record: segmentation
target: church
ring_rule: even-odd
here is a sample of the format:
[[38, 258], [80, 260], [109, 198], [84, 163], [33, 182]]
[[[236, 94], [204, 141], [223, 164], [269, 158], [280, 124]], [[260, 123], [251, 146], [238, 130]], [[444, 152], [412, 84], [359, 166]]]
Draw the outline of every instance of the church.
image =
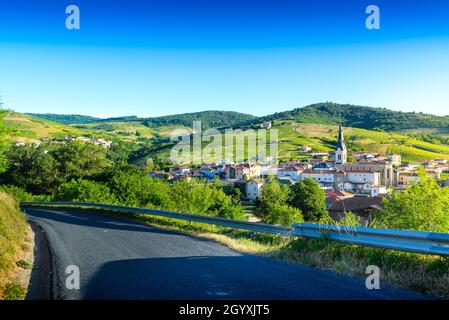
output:
[[346, 163], [347, 161], [347, 150], [344, 139], [343, 129], [341, 123], [339, 127], [338, 139], [335, 154], [335, 164], [337, 165], [341, 165]]

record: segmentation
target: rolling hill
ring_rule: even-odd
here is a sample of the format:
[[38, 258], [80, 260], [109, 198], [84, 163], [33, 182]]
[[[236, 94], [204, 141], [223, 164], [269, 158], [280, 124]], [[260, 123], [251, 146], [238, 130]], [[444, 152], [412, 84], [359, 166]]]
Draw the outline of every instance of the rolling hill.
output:
[[[273, 127], [279, 131], [279, 158], [284, 159], [298, 159], [306, 157], [300, 148], [306, 144], [315, 150], [330, 151], [334, 149], [337, 136], [337, 127], [341, 120], [344, 127], [349, 151], [364, 151], [384, 153], [401, 153], [405, 162], [438, 158], [449, 159], [449, 117], [445, 117], [416, 113], [404, 113], [378, 108], [330, 103], [320, 103], [262, 117], [256, 117], [235, 112], [209, 111], [144, 119], [132, 116], [128, 117], [101, 119], [76, 115], [48, 115], [44, 117], [71, 124], [67, 125], [23, 114], [13, 113], [5, 119], [7, 124], [18, 129], [23, 139], [45, 137], [52, 138], [67, 135], [105, 135], [119, 139], [137, 143], [143, 147], [135, 161], [140, 162], [149, 157], [167, 158], [173, 143], [169, 143], [170, 134], [178, 129], [191, 130], [192, 121], [201, 120], [204, 128], [213, 127], [225, 128], [229, 127], [245, 129], [258, 127], [261, 122], [272, 121]], [[80, 123], [70, 123], [79, 119]]]
[[440, 129], [445, 132], [449, 132], [449, 116], [439, 116], [421, 113], [394, 111], [383, 108], [377, 108], [344, 104], [338, 104], [329, 102], [310, 105], [302, 108], [297, 108], [290, 111], [281, 112], [259, 118], [261, 121], [284, 120], [292, 120], [304, 123], [339, 124], [341, 118], [343, 126], [373, 130], [396, 131], [427, 128]]

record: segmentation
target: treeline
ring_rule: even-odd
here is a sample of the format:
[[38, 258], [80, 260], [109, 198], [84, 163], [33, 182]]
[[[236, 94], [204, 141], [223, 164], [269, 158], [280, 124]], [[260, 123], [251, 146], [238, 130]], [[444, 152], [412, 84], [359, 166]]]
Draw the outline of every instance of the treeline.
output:
[[243, 211], [239, 198], [225, 193], [223, 185], [219, 182], [212, 183], [196, 180], [175, 182], [171, 184], [165, 180], [152, 178], [143, 170], [123, 162], [114, 162], [107, 158], [109, 150], [92, 144], [72, 141], [61, 145], [43, 144], [39, 145], [13, 146], [4, 153], [8, 162], [6, 171], [0, 175], [0, 183], [7, 186], [3, 188], [11, 193], [21, 200], [76, 201], [93, 202], [182, 211], [239, 219], [243, 218]]
[[150, 118], [143, 120], [143, 124], [150, 127], [174, 125], [180, 125], [188, 127], [192, 127], [193, 121], [201, 121], [203, 129], [212, 128], [236, 126], [253, 120], [257, 117], [247, 114], [230, 111], [205, 111], [203, 112], [190, 113]]
[[100, 119], [94, 117], [82, 115], [70, 114], [61, 114], [39, 113], [28, 113], [28, 115], [47, 120], [67, 125], [72, 124], [83, 124], [94, 123], [98, 121]]
[[343, 126], [354, 127], [372, 130], [398, 131], [400, 130], [422, 128], [449, 128], [449, 116], [438, 116], [421, 113], [394, 111], [383, 108], [378, 108], [345, 104], [340, 104], [329, 102], [310, 105], [302, 108], [297, 108], [290, 111], [281, 112], [261, 118], [261, 120], [267, 121], [272, 120], [284, 120], [288, 119], [305, 122], [311, 122], [331, 124], [339, 124], [341, 118]]
[[[97, 118], [89, 116], [79, 115], [74, 115], [29, 113], [29, 115], [67, 125], [72, 124], [86, 124], [97, 123], [102, 124], [106, 122], [138, 121], [149, 127], [166, 126], [170, 125], [192, 127], [193, 121], [201, 121], [203, 129], [221, 127], [229, 127], [251, 122], [256, 119], [256, 117], [248, 114], [230, 111], [205, 111], [201, 112], [189, 113], [149, 118], [141, 118], [134, 116], [129, 116], [106, 118]], [[105, 127], [109, 129], [113, 127]]]

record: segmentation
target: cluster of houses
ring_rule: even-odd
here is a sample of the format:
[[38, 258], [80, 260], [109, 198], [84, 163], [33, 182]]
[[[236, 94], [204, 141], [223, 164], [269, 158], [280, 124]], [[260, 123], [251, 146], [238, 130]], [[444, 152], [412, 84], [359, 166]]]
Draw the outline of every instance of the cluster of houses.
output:
[[[338, 205], [352, 206], [363, 208], [381, 208], [381, 198], [393, 189], [400, 190], [419, 180], [418, 168], [423, 167], [430, 176], [439, 179], [442, 172], [449, 172], [449, 164], [447, 160], [434, 160], [423, 163], [402, 163], [400, 154], [383, 155], [364, 152], [356, 152], [348, 153], [345, 143], [342, 126], [339, 127], [338, 138], [335, 152], [316, 152], [319, 156], [314, 154], [312, 159], [305, 161], [296, 161], [282, 162], [276, 165], [260, 163], [247, 163], [235, 164], [225, 160], [210, 164], [205, 164], [198, 168], [172, 167], [168, 173], [154, 172], [150, 175], [159, 176], [173, 181], [181, 179], [202, 178], [210, 180], [219, 179], [225, 182], [245, 185], [243, 197], [247, 200], [256, 200], [261, 194], [264, 184], [269, 176], [276, 179], [281, 183], [291, 185], [310, 178], [317, 182], [326, 194], [326, 202], [331, 212], [334, 205], [337, 205], [336, 211], [339, 211]], [[312, 149], [304, 145], [303, 150], [312, 155]], [[353, 161], [347, 162], [350, 155]]]
[[80, 136], [76, 137], [66, 137], [62, 139], [62, 142], [73, 141], [89, 142], [95, 144], [93, 145], [98, 145], [108, 149], [111, 148], [112, 144], [112, 141], [101, 138], [92, 138], [84, 136]]
[[[47, 142], [59, 144], [64, 144], [69, 141], [74, 141], [89, 142], [95, 144], [93, 145], [97, 145], [110, 149], [111, 147], [113, 142], [112, 141], [101, 138], [91, 138], [83, 136], [80, 136], [76, 137], [65, 137], [61, 139], [53, 139], [53, 140], [46, 138], [41, 138], [40, 141], [34, 142], [34, 145], [39, 146], [41, 142]], [[27, 144], [24, 142], [16, 142], [15, 145], [18, 146], [24, 146]]]

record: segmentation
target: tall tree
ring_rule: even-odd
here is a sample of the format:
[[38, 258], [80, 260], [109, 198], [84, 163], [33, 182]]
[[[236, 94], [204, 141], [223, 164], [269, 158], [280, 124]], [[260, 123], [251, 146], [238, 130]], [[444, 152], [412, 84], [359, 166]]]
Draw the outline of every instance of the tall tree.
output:
[[389, 197], [384, 200], [385, 213], [383, 216], [383, 224], [389, 228], [439, 232], [449, 232], [449, 188], [439, 186], [436, 180], [430, 177], [422, 170], [419, 174], [419, 182], [410, 186], [404, 191], [400, 193], [395, 192]]
[[325, 195], [324, 191], [320, 188], [319, 184], [312, 179], [309, 178], [296, 184], [292, 188], [293, 196], [290, 202], [291, 205], [301, 210], [303, 214], [305, 220], [311, 222], [316, 222], [320, 220], [320, 218], [327, 214], [327, 211], [325, 203]]

